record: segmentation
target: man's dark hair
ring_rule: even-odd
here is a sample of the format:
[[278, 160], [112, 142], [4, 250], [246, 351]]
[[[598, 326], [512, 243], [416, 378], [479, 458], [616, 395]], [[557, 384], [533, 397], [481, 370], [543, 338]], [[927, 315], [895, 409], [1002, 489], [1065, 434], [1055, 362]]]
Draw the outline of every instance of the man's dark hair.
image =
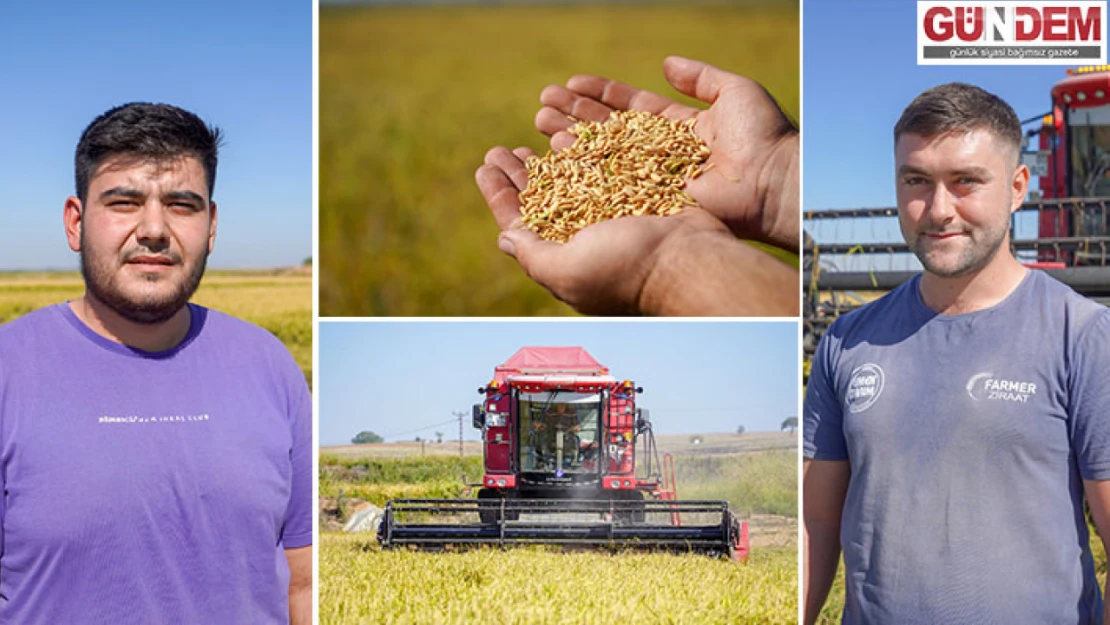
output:
[[81, 201], [85, 202], [90, 181], [100, 166], [108, 159], [119, 156], [161, 162], [184, 157], [196, 157], [205, 169], [209, 199], [213, 194], [216, 175], [218, 150], [221, 139], [220, 129], [209, 125], [192, 113], [171, 105], [144, 103], [129, 103], [114, 108], [97, 117], [84, 131], [77, 146], [75, 157], [76, 194]]
[[937, 86], [922, 92], [904, 110], [894, 129], [895, 145], [903, 134], [909, 133], [931, 138], [951, 132], [970, 132], [974, 130], [986, 129], [1005, 144], [1012, 145], [1020, 158], [1023, 141], [1020, 120], [1010, 105], [997, 96], [975, 86], [963, 83], [954, 82]]

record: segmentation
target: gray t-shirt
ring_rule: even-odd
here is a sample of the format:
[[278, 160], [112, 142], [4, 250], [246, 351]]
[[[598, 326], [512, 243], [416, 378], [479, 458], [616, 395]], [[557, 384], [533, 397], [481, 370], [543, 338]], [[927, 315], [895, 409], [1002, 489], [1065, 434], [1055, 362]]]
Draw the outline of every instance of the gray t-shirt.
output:
[[1031, 271], [1013, 293], [993, 308], [961, 315], [939, 315], [923, 305], [916, 277], [881, 299], [835, 321], [815, 353], [805, 400], [803, 434], [805, 457], [820, 460], [849, 460], [852, 471], [842, 519], [841, 539], [847, 575], [845, 624], [1091, 624], [1101, 622], [1102, 601], [1095, 574], [1083, 512], [1082, 480], [1110, 480], [1110, 309], [1085, 299], [1040, 271]]

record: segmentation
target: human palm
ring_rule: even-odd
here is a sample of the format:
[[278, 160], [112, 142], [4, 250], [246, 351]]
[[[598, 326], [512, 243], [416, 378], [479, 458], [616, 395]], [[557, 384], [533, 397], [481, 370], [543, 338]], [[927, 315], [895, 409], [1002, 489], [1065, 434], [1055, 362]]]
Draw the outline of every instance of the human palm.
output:
[[521, 226], [519, 193], [527, 186], [527, 171], [523, 160], [533, 155], [526, 147], [512, 151], [499, 147], [487, 153], [486, 162], [477, 172], [477, 183], [502, 231], [498, 247], [515, 257], [527, 275], [579, 311], [588, 314], [639, 314], [640, 294], [666, 247], [691, 234], [708, 231], [728, 231], [721, 222], [703, 210], [689, 209], [673, 217], [629, 217], [601, 222], [581, 230], [565, 244], [547, 241]]
[[[615, 110], [642, 110], [677, 120], [696, 118], [695, 130], [713, 151], [708, 162], [711, 169], [687, 183], [687, 191], [703, 208], [726, 224], [736, 236], [764, 241], [789, 249], [797, 250], [798, 208], [775, 198], [781, 190], [791, 194], [796, 183], [783, 176], [784, 164], [797, 155], [797, 131], [766, 91], [756, 82], [697, 61], [670, 56], [664, 63], [664, 72], [668, 81], [680, 92], [710, 104], [709, 109], [703, 110], [681, 104], [661, 95], [597, 76], [581, 75], [572, 77], [565, 86], [548, 86], [541, 94], [542, 109], [536, 114], [535, 127], [551, 137], [551, 147], [557, 151], [568, 147], [576, 139], [567, 131], [574, 122], [567, 117], [602, 122]], [[779, 190], [780, 182], [789, 188]]]

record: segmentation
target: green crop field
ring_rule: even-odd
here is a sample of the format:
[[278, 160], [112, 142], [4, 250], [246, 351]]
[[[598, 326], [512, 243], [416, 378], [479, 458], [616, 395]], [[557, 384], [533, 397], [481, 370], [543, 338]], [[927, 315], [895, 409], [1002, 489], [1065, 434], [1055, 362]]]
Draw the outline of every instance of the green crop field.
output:
[[[232, 315], [256, 324], [270, 331], [287, 346], [309, 381], [312, 373], [312, 281], [310, 273], [300, 269], [267, 271], [208, 271], [194, 298], [194, 302]], [[79, 273], [73, 272], [37, 272], [33, 273], [0, 273], [0, 323], [4, 323], [29, 312], [56, 303], [80, 297], [85, 290]]]
[[564, 5], [325, 8], [320, 13], [320, 315], [564, 315], [572, 312], [525, 276], [513, 260], [496, 250], [497, 228], [473, 181], [487, 149], [496, 145], [528, 146], [542, 153], [548, 144], [532, 125], [541, 89], [578, 73], [600, 74], [674, 97], [662, 74], [662, 60], [673, 53], [703, 60], [761, 81], [793, 118], [799, 110], [798, 4], [790, 1], [767, 3]]
[[[394, 498], [472, 498], [476, 493], [465, 485], [480, 477], [483, 463], [479, 455], [451, 456], [438, 453], [422, 456], [407, 454], [413, 444], [387, 444], [325, 448], [320, 455], [321, 538], [320, 543], [320, 623], [497, 623], [794, 623], [797, 609], [797, 462], [790, 436], [758, 432], [746, 438], [709, 434], [714, 452], [705, 454], [685, 447], [674, 455], [680, 499], [724, 499], [751, 527], [752, 555], [747, 565], [690, 554], [580, 552], [566, 553], [551, 548], [489, 549], [441, 553], [381, 550], [372, 535], [334, 532], [363, 499], [379, 507]], [[719, 452], [731, 443], [731, 449], [760, 448], [764, 451]], [[457, 450], [456, 444], [433, 445]]]

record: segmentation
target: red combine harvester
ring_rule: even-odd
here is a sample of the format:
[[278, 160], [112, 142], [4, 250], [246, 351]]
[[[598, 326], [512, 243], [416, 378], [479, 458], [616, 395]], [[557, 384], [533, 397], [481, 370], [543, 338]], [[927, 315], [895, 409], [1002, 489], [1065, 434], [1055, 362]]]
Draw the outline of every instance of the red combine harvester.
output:
[[701, 552], [746, 561], [749, 551], [747, 522], [739, 522], [725, 501], [677, 501], [672, 457], [658, 454], [647, 411], [636, 407], [636, 395], [644, 391], [628, 380], [619, 381], [581, 347], [524, 347], [495, 370], [493, 380], [478, 390], [485, 400], [473, 409], [473, 425], [483, 431], [484, 475], [477, 499], [449, 500], [395, 500], [387, 503], [378, 535], [384, 547], [409, 546], [438, 549], [453, 545], [545, 544]]
[[1038, 222], [1038, 235], [1043, 240], [1062, 240], [1064, 245], [1038, 249], [1039, 261], [1061, 263], [1065, 266], [1106, 266], [1108, 236], [1110, 232], [1106, 203], [1110, 196], [1110, 72], [1110, 66], [1089, 66], [1068, 71], [1068, 77], [1056, 83], [1051, 90], [1052, 110], [1041, 118], [1040, 128], [1028, 132], [1037, 142], [1037, 158], [1033, 168], [1039, 176], [1039, 191], [1044, 201], [1063, 200], [1057, 207], [1040, 211]]

